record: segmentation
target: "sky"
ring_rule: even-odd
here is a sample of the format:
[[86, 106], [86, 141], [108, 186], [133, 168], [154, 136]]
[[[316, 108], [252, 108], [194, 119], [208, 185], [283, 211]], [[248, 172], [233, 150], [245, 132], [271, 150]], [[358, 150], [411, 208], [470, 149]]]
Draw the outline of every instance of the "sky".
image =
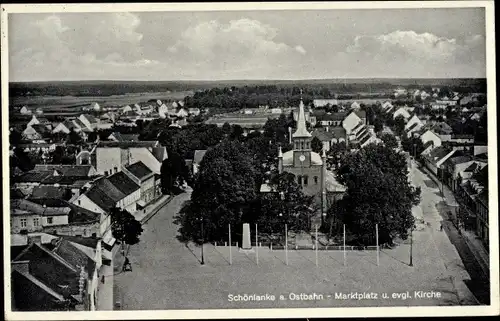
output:
[[220, 80], [243, 79], [311, 79], [344, 78], [462, 78], [486, 76], [485, 11], [480, 8], [446, 8], [436, 9], [295, 10], [259, 11], [71, 13], [15, 13], [9, 15], [9, 81], [83, 80]]

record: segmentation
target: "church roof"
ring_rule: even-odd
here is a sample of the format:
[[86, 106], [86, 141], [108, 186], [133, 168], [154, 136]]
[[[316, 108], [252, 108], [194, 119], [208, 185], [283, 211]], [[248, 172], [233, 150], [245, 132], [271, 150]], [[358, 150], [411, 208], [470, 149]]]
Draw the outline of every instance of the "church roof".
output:
[[297, 122], [297, 130], [294, 132], [292, 137], [296, 138], [297, 137], [312, 137], [312, 135], [307, 131], [306, 124], [304, 108], [304, 105], [302, 99], [300, 101], [299, 108], [299, 112]]

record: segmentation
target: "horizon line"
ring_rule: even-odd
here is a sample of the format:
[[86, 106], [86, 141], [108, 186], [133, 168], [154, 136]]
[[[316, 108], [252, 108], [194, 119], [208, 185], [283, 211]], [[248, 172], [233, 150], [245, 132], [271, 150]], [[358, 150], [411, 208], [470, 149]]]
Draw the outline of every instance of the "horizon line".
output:
[[114, 82], [112, 81], [121, 82], [232, 82], [230, 81], [236, 82], [267, 81], [317, 81], [340, 80], [442, 80], [465, 79], [485, 79], [488, 77], [339, 77], [337, 78], [334, 77], [330, 78], [313, 78], [291, 79], [239, 79], [187, 79], [165, 80], [167, 79], [159, 80], [144, 80], [122, 79], [94, 79], [84, 80], [80, 79], [64, 80], [33, 80], [9, 81], [9, 83], [28, 83], [51, 82]]

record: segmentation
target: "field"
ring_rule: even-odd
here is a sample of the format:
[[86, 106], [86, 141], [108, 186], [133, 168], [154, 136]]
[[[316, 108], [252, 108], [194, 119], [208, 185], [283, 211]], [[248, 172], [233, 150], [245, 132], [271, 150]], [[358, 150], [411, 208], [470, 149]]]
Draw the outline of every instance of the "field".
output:
[[83, 106], [90, 106], [90, 104], [96, 102], [103, 107], [123, 106], [129, 104], [144, 102], [152, 99], [169, 100], [181, 100], [193, 93], [189, 91], [181, 91], [177, 92], [165, 92], [126, 94], [122, 95], [102, 96], [25, 96], [18, 96], [10, 97], [10, 107], [21, 107], [26, 105], [32, 108], [41, 108], [47, 112], [51, 111], [55, 112], [63, 110], [68, 111], [72, 110], [76, 111], [80, 110]]

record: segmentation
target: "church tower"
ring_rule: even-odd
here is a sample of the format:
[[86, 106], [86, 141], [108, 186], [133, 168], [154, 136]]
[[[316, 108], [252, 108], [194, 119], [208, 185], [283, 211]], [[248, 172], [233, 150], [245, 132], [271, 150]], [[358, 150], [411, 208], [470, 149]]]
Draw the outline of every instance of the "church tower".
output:
[[297, 127], [296, 131], [292, 134], [293, 152], [293, 161], [294, 167], [311, 167], [311, 145], [312, 135], [307, 131], [303, 101], [301, 96], [299, 107], [299, 110], [297, 122]]

